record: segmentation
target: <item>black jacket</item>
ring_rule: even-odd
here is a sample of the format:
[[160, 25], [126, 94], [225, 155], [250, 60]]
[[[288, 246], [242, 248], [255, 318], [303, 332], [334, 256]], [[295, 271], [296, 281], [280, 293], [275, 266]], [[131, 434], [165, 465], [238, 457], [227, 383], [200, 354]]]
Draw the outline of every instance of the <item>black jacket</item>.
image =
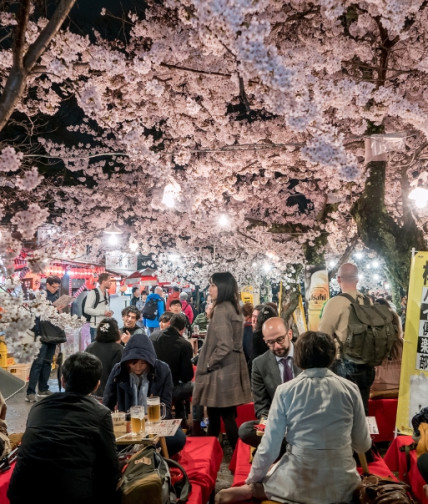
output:
[[[42, 340], [46, 339], [45, 343], [49, 343], [49, 338], [52, 338], [53, 343], [51, 344], [56, 344], [55, 339], [65, 338], [65, 331], [59, 327], [54, 325], [48, 320], [40, 320], [40, 317], [36, 317], [34, 331], [36, 336], [41, 336]], [[52, 293], [46, 290], [46, 299], [52, 303], [53, 303], [60, 297], [59, 290], [55, 293]]]
[[169, 327], [166, 329], [152, 333], [150, 337], [155, 349], [157, 357], [168, 364], [171, 370], [174, 386], [180, 382], [184, 383], [192, 380], [193, 376], [193, 366], [191, 360], [193, 356], [193, 349], [190, 343], [183, 338], [175, 328]]
[[97, 357], [101, 360], [103, 368], [99, 387], [95, 393], [96, 396], [103, 396], [105, 387], [109, 376], [113, 366], [121, 360], [123, 351], [123, 347], [121, 344], [114, 342], [101, 342], [95, 341], [87, 347], [85, 351]]
[[11, 478], [8, 494], [11, 504], [17, 504], [36, 501], [45, 504], [75, 504], [113, 504], [117, 497], [115, 490], [119, 475], [117, 453], [110, 411], [92, 397], [65, 392], [51, 395], [38, 402], [31, 408], [27, 421], [26, 429], [18, 453], [18, 460]]
[[149, 363], [151, 369], [148, 376], [149, 382], [148, 396], [152, 395], [160, 397], [160, 401], [164, 403], [166, 407], [166, 418], [171, 418], [171, 408], [173, 385], [171, 372], [167, 364], [157, 359], [153, 345], [148, 336], [136, 332], [130, 339], [125, 348], [122, 355], [121, 362], [115, 365], [112, 370], [109, 377], [104, 391], [103, 404], [112, 410], [117, 406], [119, 411], [127, 412], [133, 404], [133, 395], [126, 361], [136, 359], [141, 359]]

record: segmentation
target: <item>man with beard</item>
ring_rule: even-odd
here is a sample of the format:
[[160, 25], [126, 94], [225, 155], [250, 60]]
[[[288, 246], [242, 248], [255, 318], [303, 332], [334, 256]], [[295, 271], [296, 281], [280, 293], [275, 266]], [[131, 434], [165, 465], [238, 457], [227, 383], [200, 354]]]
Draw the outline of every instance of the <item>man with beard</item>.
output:
[[246, 422], [241, 425], [239, 429], [239, 437], [246, 443], [256, 448], [260, 444], [261, 436], [258, 436], [254, 427], [259, 424], [262, 416], [267, 417], [273, 398], [277, 386], [290, 380], [299, 374], [302, 371], [294, 365], [294, 347], [292, 341], [292, 331], [281, 317], [270, 317], [262, 326], [263, 338], [269, 349], [263, 354], [254, 359], [252, 366], [251, 383], [257, 420]]

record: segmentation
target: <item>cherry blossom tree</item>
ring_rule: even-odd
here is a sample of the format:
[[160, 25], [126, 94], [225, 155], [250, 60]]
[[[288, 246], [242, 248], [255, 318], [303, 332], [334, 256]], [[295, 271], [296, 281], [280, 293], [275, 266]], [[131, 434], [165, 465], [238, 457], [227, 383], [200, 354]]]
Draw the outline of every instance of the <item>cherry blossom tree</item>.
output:
[[[22, 243], [34, 242], [35, 230], [45, 221], [62, 228], [56, 238], [39, 248], [37, 257], [102, 257], [106, 247], [104, 229], [113, 222], [124, 231], [120, 248], [125, 251], [132, 242], [142, 254], [151, 256], [160, 276], [173, 280], [188, 278], [203, 286], [214, 269], [230, 269], [242, 282], [258, 281], [261, 274], [291, 282], [286, 266], [333, 256], [347, 257], [359, 241], [384, 257], [396, 288], [407, 289], [411, 247], [425, 248], [426, 212], [410, 207], [407, 193], [420, 182], [426, 182], [428, 41], [426, 0], [365, 0], [361, 2], [325, 0], [279, 2], [274, 0], [179, 0], [151, 1], [124, 14], [108, 4], [99, 14], [103, 20], [120, 18], [124, 28], [114, 39], [103, 36], [96, 26], [88, 33], [76, 29], [80, 22], [62, 23], [73, 2], [60, 2], [64, 10], [55, 23], [43, 17], [29, 0], [25, 25], [7, 9], [0, 13], [1, 26], [6, 32], [0, 57], [0, 91], [2, 222], [6, 227], [1, 248], [6, 262]], [[398, 133], [403, 137], [398, 148], [370, 161], [371, 144], [384, 141], [379, 135]], [[28, 58], [17, 91], [9, 76]], [[217, 222], [223, 213], [230, 219], [222, 228]], [[269, 274], [262, 270], [266, 259], [273, 266]], [[39, 44], [36, 59], [26, 56]], [[22, 143], [13, 142], [17, 130]], [[42, 33], [52, 27], [48, 38]], [[15, 101], [7, 98], [14, 91]]]

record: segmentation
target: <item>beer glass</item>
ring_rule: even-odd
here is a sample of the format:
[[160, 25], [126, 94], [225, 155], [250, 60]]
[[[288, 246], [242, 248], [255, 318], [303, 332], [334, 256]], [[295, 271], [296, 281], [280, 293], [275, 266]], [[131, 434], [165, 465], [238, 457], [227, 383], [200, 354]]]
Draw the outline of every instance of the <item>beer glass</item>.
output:
[[130, 408], [131, 426], [131, 435], [136, 436], [139, 434], [145, 434], [145, 427], [144, 406], [133, 406]]
[[[162, 419], [164, 419], [166, 415], [166, 409], [165, 404], [160, 402], [160, 396], [154, 396], [147, 398], [147, 416], [149, 424], [158, 423]], [[162, 408], [162, 413], [160, 412]]]
[[126, 414], [123, 412], [114, 411], [112, 414], [113, 427], [115, 436], [117, 437], [121, 435], [126, 434]]

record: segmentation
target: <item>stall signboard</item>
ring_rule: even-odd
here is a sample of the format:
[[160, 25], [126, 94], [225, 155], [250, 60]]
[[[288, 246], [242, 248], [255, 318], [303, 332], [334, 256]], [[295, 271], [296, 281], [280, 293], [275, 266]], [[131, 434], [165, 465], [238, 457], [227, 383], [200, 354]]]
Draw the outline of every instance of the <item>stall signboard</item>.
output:
[[247, 286], [243, 286], [240, 292], [241, 300], [244, 303], [252, 303], [254, 307], [255, 306], [259, 304], [259, 292], [251, 285], [245, 285]]
[[314, 331], [318, 330], [322, 310], [326, 302], [329, 298], [329, 292], [328, 271], [324, 265], [318, 266], [312, 266], [308, 265], [305, 270], [305, 295], [308, 323], [308, 329]]
[[134, 272], [137, 268], [137, 255], [120, 251], [106, 251], [106, 269], [109, 270], [121, 272]]
[[400, 433], [411, 434], [413, 430], [411, 422], [412, 417], [423, 407], [428, 406], [428, 252], [416, 252], [412, 258], [408, 296], [400, 381], [396, 426]]

